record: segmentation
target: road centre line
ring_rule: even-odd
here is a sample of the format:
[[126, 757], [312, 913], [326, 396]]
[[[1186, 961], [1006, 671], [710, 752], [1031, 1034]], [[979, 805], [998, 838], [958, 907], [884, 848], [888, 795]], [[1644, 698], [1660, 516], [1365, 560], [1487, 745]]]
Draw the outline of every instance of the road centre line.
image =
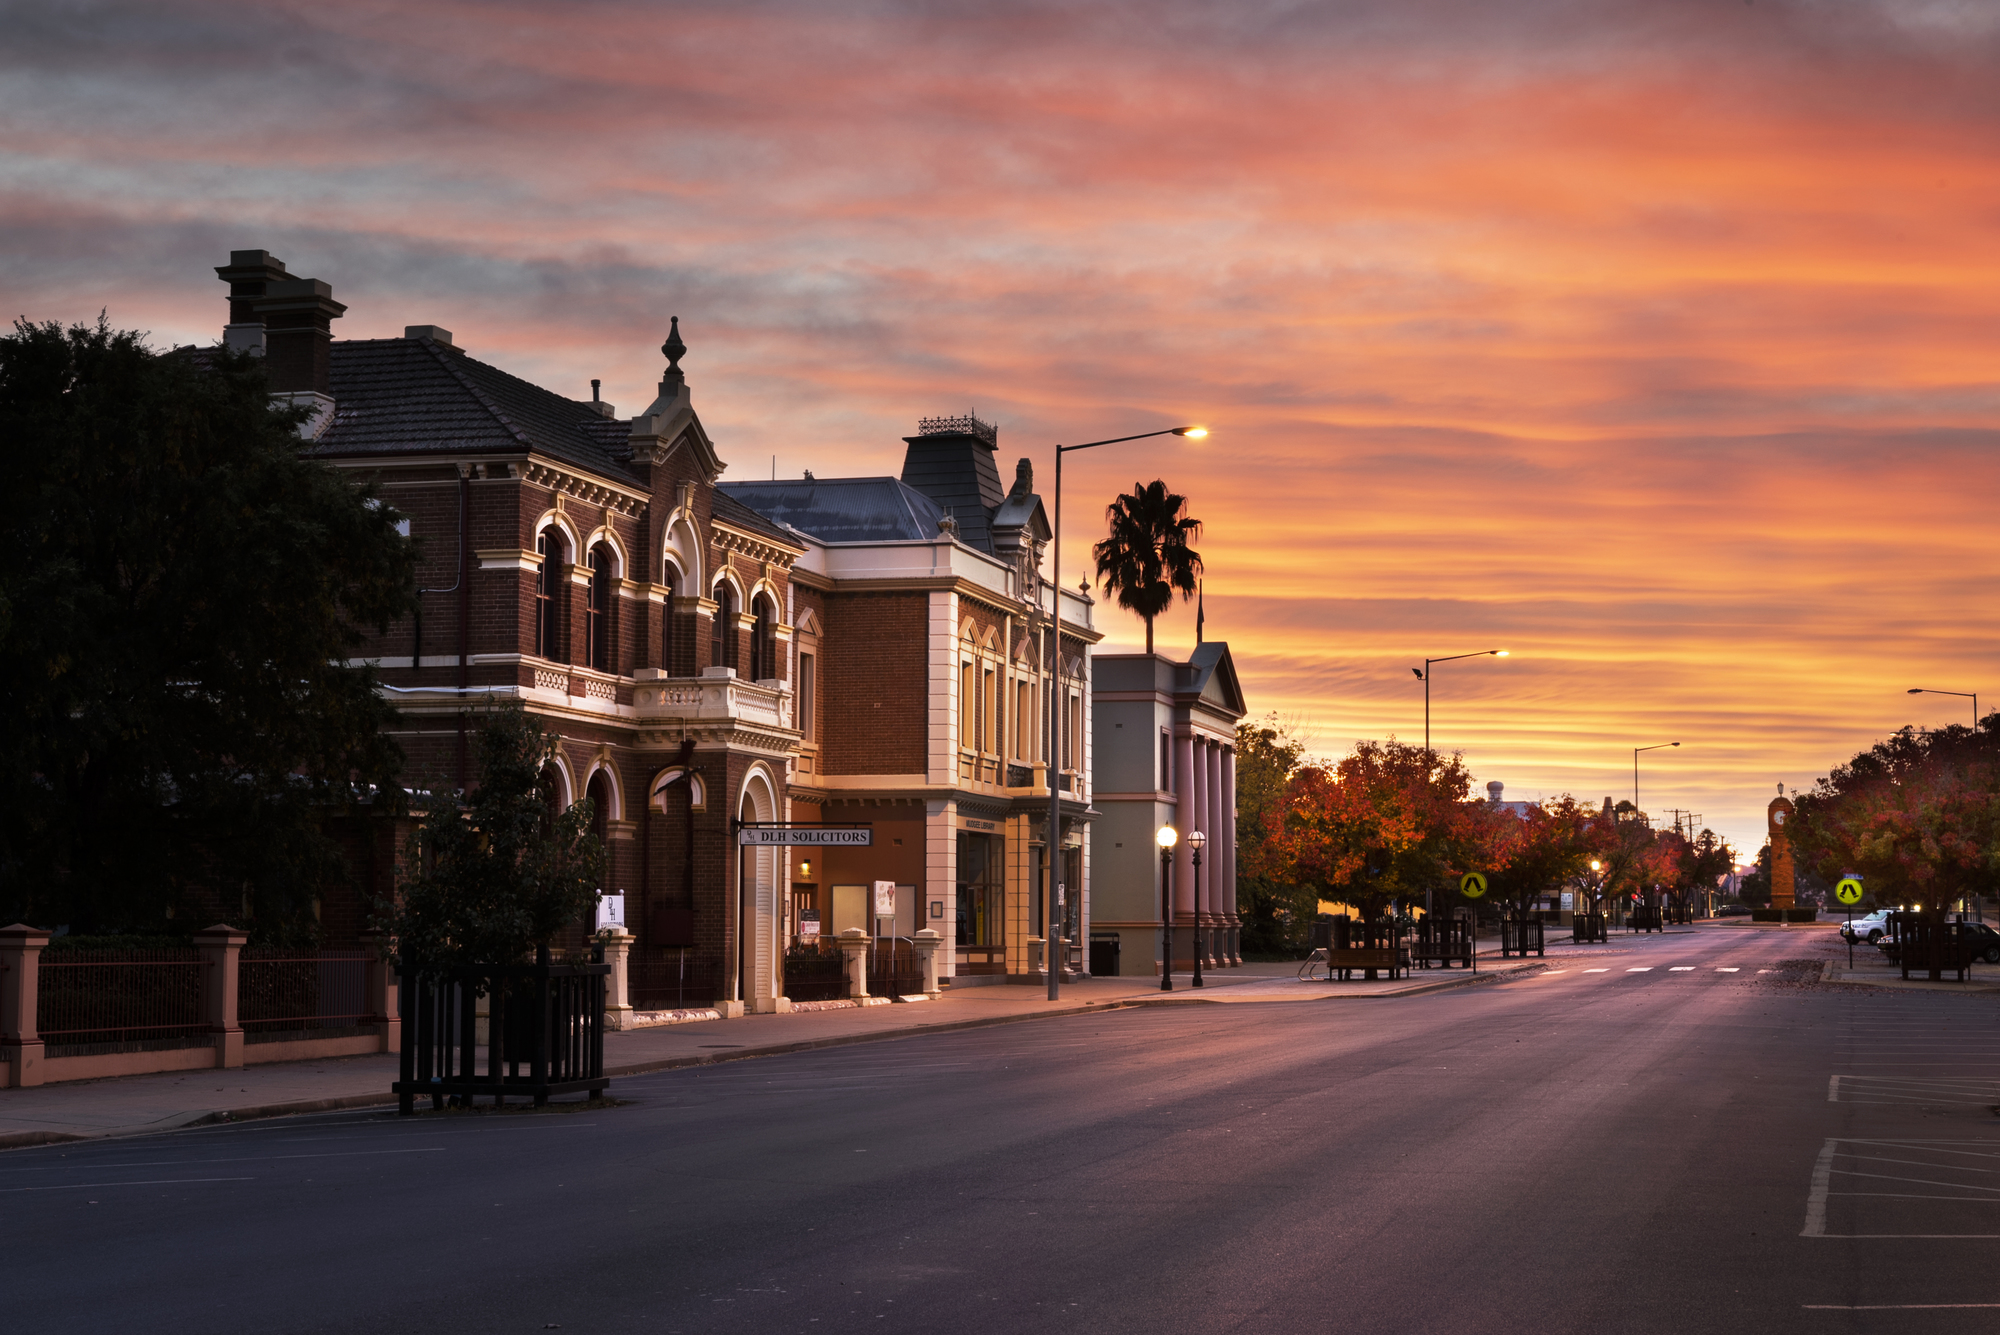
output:
[[1606, 968], [1591, 968], [1583, 970], [1584, 973], [1606, 973], [1610, 970]]
[[1627, 968], [1626, 972], [1630, 973], [1634, 973], [1652, 971], [1652, 966], [1640, 966]]
[[1670, 966], [1668, 971], [1675, 972], [1692, 971], [1695, 966]]
[[[232, 1158], [101, 1163], [95, 1166], [112, 1169], [147, 1166], [180, 1166], [194, 1164], [211, 1164], [386, 1155], [445, 1152], [445, 1147], [425, 1147], [414, 1149], [399, 1149], [268, 1156], [245, 1156]], [[41, 1165], [0, 1168], [0, 1172], [57, 1171], [82, 1165], [66, 1164]]]
[[1725, 973], [1734, 973], [1741, 970], [1737, 967], [1719, 967], [1714, 971]]
[[0, 1193], [38, 1192], [74, 1189], [89, 1189], [157, 1185], [252, 1181], [257, 1179], [248, 1176], [187, 1179], [144, 1180], [140, 1181], [69, 1184], [7, 1188], [0, 1188]]

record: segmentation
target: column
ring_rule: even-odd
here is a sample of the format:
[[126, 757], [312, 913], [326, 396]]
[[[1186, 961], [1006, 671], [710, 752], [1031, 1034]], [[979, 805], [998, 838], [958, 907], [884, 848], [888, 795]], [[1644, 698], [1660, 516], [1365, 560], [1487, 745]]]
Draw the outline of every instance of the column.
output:
[[[1198, 736], [1193, 739], [1194, 768], [1191, 776], [1195, 794], [1195, 828], [1201, 830], [1212, 845], [1214, 838], [1213, 808], [1210, 799], [1209, 769], [1210, 749], [1207, 739]], [[1201, 874], [1198, 879], [1194, 942], [1206, 969], [1214, 964], [1212, 944], [1213, 917], [1210, 911], [1210, 860], [1208, 847], [1203, 849]]]
[[1191, 851], [1185, 835], [1197, 828], [1198, 812], [1196, 806], [1198, 787], [1194, 780], [1194, 748], [1190, 732], [1177, 730], [1173, 743], [1175, 762], [1175, 825], [1181, 836], [1173, 854], [1173, 896], [1174, 918], [1172, 937], [1176, 971], [1191, 970], [1195, 913]]
[[1230, 943], [1230, 872], [1236, 866], [1236, 855], [1230, 833], [1233, 812], [1224, 797], [1222, 767], [1227, 754], [1219, 740], [1208, 743], [1208, 809], [1212, 826], [1208, 832], [1208, 912], [1214, 927], [1216, 962], [1222, 968], [1235, 963]]
[[1237, 870], [1237, 831], [1235, 755], [1233, 747], [1224, 747], [1222, 751], [1222, 770], [1223, 776], [1222, 799], [1226, 836], [1224, 864], [1226, 871], [1223, 907], [1228, 925], [1229, 957], [1232, 965], [1242, 964], [1240, 941], [1240, 915], [1238, 909], [1236, 880]]
[[613, 926], [598, 935], [605, 961], [611, 971], [607, 978], [604, 1028], [616, 1031], [633, 1027], [634, 1008], [629, 1004], [629, 953], [634, 939], [621, 928]]

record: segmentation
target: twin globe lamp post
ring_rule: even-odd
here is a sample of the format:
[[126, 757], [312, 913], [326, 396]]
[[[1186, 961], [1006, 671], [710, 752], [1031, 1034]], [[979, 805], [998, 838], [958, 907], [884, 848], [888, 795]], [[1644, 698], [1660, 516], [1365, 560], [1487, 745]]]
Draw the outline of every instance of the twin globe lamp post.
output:
[[[1171, 991], [1173, 918], [1172, 893], [1172, 868], [1173, 852], [1179, 840], [1179, 834], [1173, 825], [1162, 825], [1156, 835], [1156, 842], [1161, 851], [1162, 919], [1162, 966], [1160, 991]], [[1194, 929], [1198, 939], [1192, 941], [1193, 970], [1191, 986], [1203, 988], [1201, 948], [1198, 937], [1198, 920], [1200, 896], [1200, 870], [1207, 837], [1201, 830], [1189, 832], [1186, 840], [1191, 850], [1194, 873], [1194, 893], [1196, 909]]]

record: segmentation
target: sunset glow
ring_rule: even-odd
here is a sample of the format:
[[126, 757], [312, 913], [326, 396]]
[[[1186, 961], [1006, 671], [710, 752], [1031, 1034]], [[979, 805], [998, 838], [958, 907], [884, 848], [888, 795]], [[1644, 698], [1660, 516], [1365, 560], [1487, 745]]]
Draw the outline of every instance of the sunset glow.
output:
[[[337, 337], [376, 337], [435, 322], [476, 357], [583, 399], [594, 376], [624, 413], [651, 399], [669, 316], [680, 317], [695, 402], [735, 476], [894, 473], [918, 416], [970, 410], [999, 424], [1002, 474], [1026, 454], [1047, 494], [1056, 444], [1205, 425], [1066, 460], [1063, 571], [1073, 587], [1113, 494], [1161, 476], [1203, 522], [1206, 635], [1229, 641], [1253, 710], [1295, 718], [1324, 755], [1364, 738], [1423, 736], [1422, 660], [1505, 644], [1507, 663], [1441, 663], [1430, 686], [1432, 740], [1516, 798], [1631, 796], [1633, 748], [1675, 737], [1687, 745], [1642, 757], [1646, 809], [1693, 811], [1751, 855], [1777, 782], [1801, 786], [1895, 727], [1970, 721], [1971, 700], [1908, 690], [1991, 691], [2000, 429], [1999, 8], [1940, 0], [1520, 0], [1322, 5], [247, 3], [11, 7], [0, 91], [0, 272], [10, 316], [143, 328], [157, 345], [216, 341], [225, 295], [211, 272], [234, 248], [265, 247], [349, 305]], [[1192, 645], [1195, 607], [1178, 603], [1157, 628], [1167, 653]], [[1109, 649], [1139, 648], [1144, 625], [1100, 604]]]

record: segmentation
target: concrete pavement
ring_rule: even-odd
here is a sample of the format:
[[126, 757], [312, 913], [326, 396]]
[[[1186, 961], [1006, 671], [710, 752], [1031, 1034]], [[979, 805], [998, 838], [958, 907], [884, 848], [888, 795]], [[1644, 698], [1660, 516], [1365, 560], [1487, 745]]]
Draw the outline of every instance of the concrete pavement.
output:
[[[1482, 974], [1432, 968], [1395, 982], [1304, 983], [1297, 980], [1295, 964], [1257, 964], [1208, 973], [1198, 991], [1186, 974], [1175, 975], [1175, 991], [1162, 994], [1153, 978], [1080, 979], [1063, 984], [1061, 1001], [1048, 1002], [1044, 986], [998, 985], [957, 988], [932, 1001], [689, 1023], [605, 1034], [606, 1072], [614, 1077], [905, 1036], [1130, 1007], [1377, 998], [1417, 995], [1479, 981], [1497, 972], [1534, 966], [1481, 958]], [[79, 1082], [0, 1091], [0, 1148], [164, 1132], [203, 1124], [387, 1104], [398, 1067], [395, 1055], [379, 1055]]]

